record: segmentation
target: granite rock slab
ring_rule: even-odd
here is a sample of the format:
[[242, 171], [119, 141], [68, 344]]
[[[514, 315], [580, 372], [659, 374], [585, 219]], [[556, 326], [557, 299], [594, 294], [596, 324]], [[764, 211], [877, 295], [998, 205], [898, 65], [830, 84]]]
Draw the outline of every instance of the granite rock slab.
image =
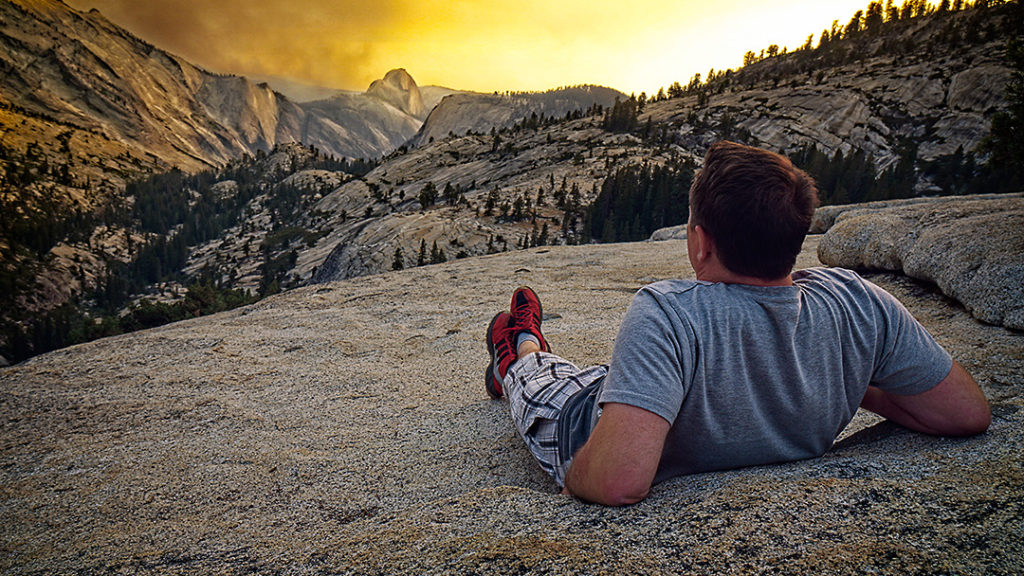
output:
[[[1022, 408], [1024, 334], [979, 322], [933, 287], [896, 274], [873, 274], [869, 278], [895, 293], [977, 379], [994, 405], [993, 426], [983, 436], [953, 440], [914, 434], [862, 411], [825, 456], [801, 462], [682, 477], [655, 486], [648, 500], [619, 510], [595, 506], [559, 494], [516, 436], [505, 400], [489, 400], [481, 379], [488, 356], [482, 338], [488, 321], [520, 284], [532, 285], [544, 301], [546, 334], [555, 351], [580, 364], [607, 362], [620, 320], [636, 288], [658, 279], [691, 275], [682, 241], [674, 241], [545, 248], [474, 258], [293, 290], [241, 309], [64, 349], [0, 370], [0, 568], [3, 574], [395, 574], [661, 574], [665, 573], [916, 574], [1019, 574], [1024, 568], [1024, 412]], [[817, 266], [818, 235], [809, 237], [798, 266]]]
[[981, 197], [963, 196], [927, 201], [899, 202], [881, 205], [833, 207], [834, 215], [821, 214], [816, 219], [823, 222], [835, 216], [819, 247], [819, 257], [825, 264], [858, 269], [899, 271], [913, 278], [935, 283], [943, 293], [961, 302], [978, 320], [1024, 331], [1024, 194]]

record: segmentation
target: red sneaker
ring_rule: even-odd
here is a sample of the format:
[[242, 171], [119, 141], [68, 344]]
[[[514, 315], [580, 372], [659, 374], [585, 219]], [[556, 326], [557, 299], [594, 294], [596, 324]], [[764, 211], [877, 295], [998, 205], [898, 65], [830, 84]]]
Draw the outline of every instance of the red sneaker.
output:
[[506, 312], [500, 312], [494, 316], [487, 329], [486, 338], [490, 358], [490, 362], [485, 371], [485, 389], [490, 396], [496, 399], [502, 397], [503, 393], [502, 382], [509, 368], [518, 358], [512, 337], [513, 337], [513, 327], [512, 316]]
[[517, 289], [512, 295], [511, 308], [511, 313], [513, 320], [513, 340], [519, 333], [529, 332], [539, 340], [541, 348], [544, 352], [550, 352], [551, 350], [542, 333], [541, 329], [542, 317], [542, 308], [539, 298], [531, 288], [524, 286]]

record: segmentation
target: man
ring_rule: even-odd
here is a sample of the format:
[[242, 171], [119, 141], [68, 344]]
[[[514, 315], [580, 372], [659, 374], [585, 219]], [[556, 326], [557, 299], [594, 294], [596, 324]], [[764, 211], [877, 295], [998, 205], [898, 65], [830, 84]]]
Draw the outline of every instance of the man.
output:
[[779, 154], [723, 141], [711, 147], [691, 188], [687, 248], [697, 280], [668, 280], [646, 286], [636, 294], [619, 330], [610, 364], [582, 370], [553, 354], [541, 330], [542, 310], [539, 298], [529, 287], [515, 290], [510, 311], [497, 314], [486, 331], [491, 362], [485, 375], [487, 391], [494, 397], [507, 396], [516, 428], [543, 468], [568, 492], [589, 501], [611, 505], [633, 504], [647, 496], [653, 483], [678, 475], [811, 458], [825, 453], [860, 405], [910, 429], [934, 435], [972, 435], [985, 431], [991, 422], [988, 402], [975, 381], [935, 341], [894, 297], [848, 270], [821, 268], [792, 272], [818, 201], [812, 179]]

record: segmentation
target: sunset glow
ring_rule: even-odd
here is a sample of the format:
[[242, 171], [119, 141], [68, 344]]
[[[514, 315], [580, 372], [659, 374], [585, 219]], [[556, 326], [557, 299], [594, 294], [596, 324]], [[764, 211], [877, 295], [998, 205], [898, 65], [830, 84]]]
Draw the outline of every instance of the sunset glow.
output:
[[740, 67], [745, 51], [759, 51], [772, 43], [794, 50], [812, 33], [816, 44], [821, 31], [836, 20], [845, 25], [855, 11], [865, 8], [866, 0], [764, 2], [635, 0], [631, 2], [510, 0], [484, 1], [422, 0], [384, 0], [369, 2], [314, 0], [265, 1], [237, 0], [154, 0], [72, 0], [69, 4], [78, 9], [98, 8], [106, 17], [148, 41], [213, 71], [253, 76], [277, 76], [304, 83], [351, 90], [365, 90], [369, 83], [392, 68], [405, 67], [421, 86], [431, 84], [476, 91], [538, 90], [583, 83], [609, 86], [627, 92], [651, 94], [675, 81], [686, 82], [696, 73]]

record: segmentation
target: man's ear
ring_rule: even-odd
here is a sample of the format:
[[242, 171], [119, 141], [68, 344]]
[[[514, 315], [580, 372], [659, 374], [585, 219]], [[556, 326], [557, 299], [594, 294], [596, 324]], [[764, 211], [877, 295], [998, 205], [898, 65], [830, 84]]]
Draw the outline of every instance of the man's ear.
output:
[[693, 232], [695, 243], [695, 253], [694, 255], [698, 262], [703, 263], [710, 257], [713, 250], [713, 239], [702, 226], [697, 225], [693, 227]]

